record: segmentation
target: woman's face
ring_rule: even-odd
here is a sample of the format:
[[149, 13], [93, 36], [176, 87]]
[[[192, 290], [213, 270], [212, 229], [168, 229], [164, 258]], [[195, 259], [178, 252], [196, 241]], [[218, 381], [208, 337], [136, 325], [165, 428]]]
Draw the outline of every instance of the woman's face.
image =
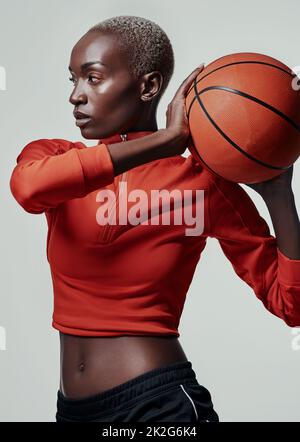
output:
[[142, 102], [140, 98], [141, 92], [138, 81], [133, 79], [128, 70], [127, 62], [120, 52], [116, 36], [97, 32], [89, 32], [79, 40], [72, 50], [69, 69], [74, 86], [69, 101], [75, 106], [74, 110], [86, 114], [90, 119], [86, 122], [78, 120], [77, 124], [81, 124], [80, 129], [83, 137], [89, 139], [99, 139], [118, 132], [122, 133], [130, 130], [140, 117]]

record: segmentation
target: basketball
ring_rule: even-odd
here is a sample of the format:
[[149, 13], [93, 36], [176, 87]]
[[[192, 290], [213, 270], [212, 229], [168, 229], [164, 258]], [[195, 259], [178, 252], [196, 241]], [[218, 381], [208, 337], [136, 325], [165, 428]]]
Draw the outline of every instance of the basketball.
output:
[[224, 56], [207, 65], [196, 77], [186, 94], [185, 107], [188, 118], [192, 143], [188, 147], [195, 159], [213, 173], [231, 181], [250, 184], [271, 179], [287, 170], [296, 160], [300, 153], [300, 89], [294, 86], [299, 80], [291, 69], [280, 61], [269, 56], [257, 53], [242, 52]]

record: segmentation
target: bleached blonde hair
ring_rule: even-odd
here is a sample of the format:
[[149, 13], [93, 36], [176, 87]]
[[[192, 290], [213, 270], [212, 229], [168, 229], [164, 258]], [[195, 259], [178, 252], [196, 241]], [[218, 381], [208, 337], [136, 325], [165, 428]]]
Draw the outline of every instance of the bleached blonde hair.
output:
[[126, 57], [128, 61], [129, 70], [134, 79], [138, 79], [140, 76], [155, 70], [160, 71], [163, 77], [163, 82], [159, 94], [158, 101], [165, 91], [173, 74], [174, 68], [174, 55], [171, 43], [167, 35], [159, 25], [152, 21], [143, 17], [128, 15], [122, 15], [109, 18], [91, 27], [87, 32], [97, 31], [105, 33], [111, 33], [117, 36], [120, 44], [120, 49]]

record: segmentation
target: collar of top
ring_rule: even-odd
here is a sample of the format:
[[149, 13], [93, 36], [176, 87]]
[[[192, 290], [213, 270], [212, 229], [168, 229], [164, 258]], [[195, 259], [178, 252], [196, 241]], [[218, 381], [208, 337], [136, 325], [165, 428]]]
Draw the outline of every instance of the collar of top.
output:
[[124, 134], [119, 134], [121, 133], [114, 134], [107, 137], [103, 137], [99, 140], [99, 144], [103, 143], [106, 144], [110, 144], [117, 143], [123, 141], [127, 141], [145, 136], [155, 132], [156, 131], [131, 131], [133, 132], [128, 132]]

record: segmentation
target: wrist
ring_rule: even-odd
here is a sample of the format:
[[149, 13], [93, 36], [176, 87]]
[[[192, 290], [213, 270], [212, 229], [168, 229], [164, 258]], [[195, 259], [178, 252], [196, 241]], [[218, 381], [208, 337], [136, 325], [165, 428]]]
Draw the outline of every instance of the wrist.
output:
[[167, 129], [159, 129], [159, 130], [151, 134], [135, 139], [106, 145], [112, 159], [114, 166], [114, 170], [115, 176], [124, 171], [148, 162], [162, 158], [173, 156], [179, 154], [180, 142], [183, 144], [182, 137]]
[[162, 138], [162, 143], [164, 152], [163, 156], [165, 157], [174, 156], [183, 153], [186, 148], [187, 144], [186, 141], [186, 137], [184, 137], [180, 134], [171, 129], [165, 128], [161, 128], [163, 129], [159, 129], [160, 135]]
[[265, 191], [261, 193], [261, 195], [264, 200], [266, 204], [273, 205], [279, 202], [281, 203], [284, 202], [294, 201], [294, 195], [293, 191], [291, 187], [279, 187], [274, 192], [274, 189], [270, 189], [270, 191]]

